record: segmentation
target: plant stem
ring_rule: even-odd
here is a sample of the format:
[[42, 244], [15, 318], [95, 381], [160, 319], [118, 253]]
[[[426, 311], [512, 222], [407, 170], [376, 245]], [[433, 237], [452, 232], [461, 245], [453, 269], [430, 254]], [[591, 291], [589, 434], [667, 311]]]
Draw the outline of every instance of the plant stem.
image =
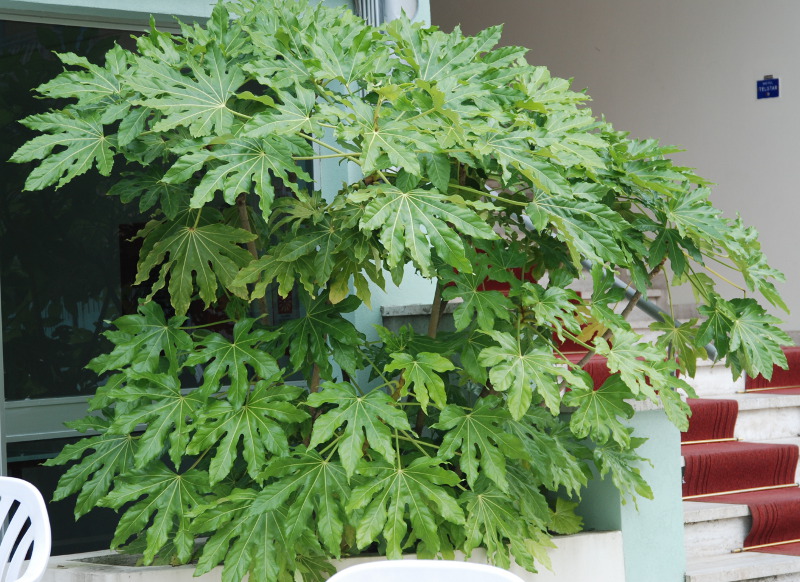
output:
[[252, 120], [253, 118], [254, 117], [244, 114], [243, 114], [232, 109], [226, 107], [227, 110], [233, 114], [233, 115], [242, 119], [248, 120]]
[[333, 154], [322, 155], [314, 156], [293, 156], [292, 160], [296, 161], [311, 160], [332, 159], [346, 157], [350, 159], [360, 156], [357, 152], [349, 155], [344, 155], [335, 153]]
[[[384, 385], [387, 386], [393, 384], [393, 381], [389, 380], [385, 375], [382, 370], [378, 368], [374, 361], [369, 358], [368, 356], [364, 355], [364, 357], [367, 362], [375, 371], [381, 378], [384, 382]], [[374, 342], [377, 343], [379, 342]]]
[[[335, 449], [332, 450], [331, 449], [334, 447], [343, 436], [343, 434], [338, 434], [336, 438], [327, 445], [321, 450], [319, 452], [320, 456], [324, 455], [327, 451], [331, 450], [331, 453], [335, 452]], [[329, 458], [325, 460], [327, 460], [331, 457], [327, 457]]]
[[441, 281], [437, 279], [437, 283], [433, 302], [431, 308], [431, 312], [428, 329], [428, 336], [432, 338], [436, 338], [440, 321], [442, 306], [442, 288]]
[[482, 196], [489, 196], [504, 203], [521, 207], [527, 207], [529, 202], [521, 202], [502, 197], [489, 191], [482, 191], [469, 187], [450, 183], [449, 187]]
[[[436, 289], [433, 302], [431, 306], [431, 311], [427, 335], [434, 340], [437, 335], [442, 309], [442, 288], [441, 281], [437, 279]], [[422, 433], [427, 415], [424, 407], [421, 407], [417, 414], [415, 425], [415, 430], [418, 435]]]
[[304, 138], [309, 140], [338, 154], [342, 157], [349, 159], [355, 163], [360, 164], [357, 158], [358, 158], [359, 154], [354, 152], [346, 152], [335, 147], [327, 143], [326, 142], [311, 135], [303, 134]]
[[312, 369], [312, 375], [311, 382], [309, 386], [309, 392], [314, 393], [319, 392], [320, 378], [320, 369], [319, 364], [315, 363]]
[[[243, 230], [252, 233], [252, 227], [249, 218], [246, 193], [241, 192], [236, 200], [236, 204], [240, 225]], [[247, 241], [247, 248], [254, 260], [259, 258], [255, 240]], [[268, 311], [266, 296], [263, 296], [258, 299], [258, 303], [262, 316], [268, 316]]]
[[396, 437], [398, 441], [403, 440], [412, 443], [420, 452], [426, 456], [430, 456], [427, 451], [424, 450], [419, 444], [425, 444], [431, 447], [438, 449], [438, 446], [416, 439], [405, 436], [400, 436], [399, 433]]

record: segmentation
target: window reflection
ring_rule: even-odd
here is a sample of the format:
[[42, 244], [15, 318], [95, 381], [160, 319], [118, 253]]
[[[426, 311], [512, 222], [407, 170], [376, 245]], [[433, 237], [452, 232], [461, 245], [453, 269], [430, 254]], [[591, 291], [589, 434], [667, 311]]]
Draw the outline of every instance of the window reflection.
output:
[[5, 394], [7, 400], [91, 394], [98, 379], [82, 366], [103, 349], [105, 321], [122, 314], [120, 259], [120, 225], [143, 220], [103, 194], [107, 184], [95, 177], [84, 176], [57, 191], [23, 192], [23, 183], [32, 166], [7, 163], [12, 153], [33, 135], [16, 120], [55, 105], [34, 97], [30, 90], [60, 72], [62, 66], [52, 51], [79, 53], [98, 63], [113, 43], [130, 44], [130, 33], [126, 32], [0, 21], [0, 131], [4, 137], [0, 146], [2, 170], [0, 185], [0, 286], [2, 297]]

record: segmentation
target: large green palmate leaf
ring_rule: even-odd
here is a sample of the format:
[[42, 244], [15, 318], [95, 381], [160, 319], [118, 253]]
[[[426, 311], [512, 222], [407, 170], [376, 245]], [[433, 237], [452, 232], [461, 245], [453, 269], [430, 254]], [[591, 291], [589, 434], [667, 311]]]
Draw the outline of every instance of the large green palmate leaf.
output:
[[[447, 286], [442, 293], [442, 299], [449, 301], [459, 297], [462, 301], [457, 306], [453, 314], [454, 323], [457, 330], [466, 329], [475, 318], [480, 329], [487, 330], [493, 329], [497, 320], [508, 321], [513, 305], [507, 297], [498, 291], [494, 290], [486, 290], [482, 288], [490, 274], [490, 268], [481, 262], [473, 263], [473, 273], [459, 273], [451, 276], [447, 274], [445, 278], [453, 278], [455, 286]], [[472, 257], [469, 252], [467, 258], [474, 260], [478, 257]]]
[[152, 270], [159, 267], [159, 275], [151, 290], [150, 298], [166, 285], [166, 280], [169, 276], [168, 291], [177, 315], [185, 314], [194, 295], [196, 285], [201, 299], [207, 304], [215, 301], [220, 286], [243, 296], [247, 295], [246, 288], [233, 285], [237, 272], [252, 260], [250, 253], [239, 245], [255, 239], [256, 235], [246, 231], [201, 218], [214, 212], [208, 210], [182, 212], [174, 221], [152, 222], [140, 233], [144, 240], [141, 257], [138, 267], [136, 282], [140, 283], [148, 279]]
[[380, 453], [388, 462], [394, 462], [396, 457], [391, 428], [408, 431], [412, 430], [406, 416], [391, 397], [379, 390], [373, 390], [361, 395], [351, 383], [335, 383], [329, 382], [322, 385], [323, 391], [309, 395], [307, 402], [311, 407], [319, 407], [324, 404], [336, 404], [335, 408], [322, 414], [316, 419], [309, 444], [312, 448], [331, 439], [335, 433], [341, 431], [337, 448], [343, 466], [349, 478], [353, 475], [358, 461], [364, 454], [365, 437], [369, 441], [369, 447]]
[[104, 335], [115, 345], [112, 350], [93, 359], [88, 367], [99, 374], [112, 370], [121, 370], [128, 367], [134, 372], [155, 372], [160, 367], [162, 355], [167, 361], [170, 370], [175, 371], [180, 365], [179, 356], [191, 350], [193, 345], [190, 335], [180, 327], [187, 320], [183, 316], [173, 316], [167, 321], [161, 308], [155, 301], [139, 304], [138, 314], [122, 316], [112, 323], [118, 329], [107, 331]]
[[651, 330], [662, 332], [658, 339], [658, 345], [665, 350], [671, 346], [678, 358], [678, 365], [683, 367], [683, 371], [690, 377], [694, 377], [696, 372], [696, 364], [697, 360], [706, 356], [706, 349], [696, 346], [696, 340], [698, 332], [696, 318], [680, 325], [667, 315], [662, 315], [663, 321], [651, 324]]
[[[375, 269], [363, 264], [369, 252], [373, 250], [367, 237], [355, 227], [347, 227], [328, 213], [311, 227], [299, 231], [295, 237], [290, 238], [275, 251], [277, 259], [288, 266], [293, 265], [298, 281], [309, 293], [320, 287], [328, 287], [330, 302], [338, 303], [349, 295], [351, 290], [350, 281], [351, 276], [355, 276], [356, 293], [359, 293], [357, 280], [362, 269], [367, 270], [374, 281], [378, 279], [374, 274]], [[265, 261], [261, 261], [253, 265], [270, 265]], [[367, 302], [369, 294], [364, 297], [358, 296]], [[266, 277], [270, 277], [266, 268], [264, 272]]]
[[332, 379], [333, 369], [329, 358], [332, 355], [336, 362], [346, 370], [354, 371], [361, 357], [359, 348], [362, 336], [351, 322], [342, 316], [356, 309], [360, 303], [356, 297], [352, 296], [336, 304], [328, 303], [327, 292], [313, 299], [301, 294], [304, 311], [303, 315], [284, 323], [281, 348], [288, 346], [290, 361], [295, 370], [301, 369], [309, 363], [319, 366], [323, 378]]
[[[503, 498], [484, 477], [473, 489], [474, 496], [466, 492], [462, 497], [462, 502], [469, 499], [467, 521], [470, 538], [467, 542], [467, 548], [480, 541], [492, 555], [492, 563], [503, 566], [512, 555], [516, 563], [530, 571], [535, 571], [540, 564], [550, 569], [549, 551], [556, 546], [550, 541], [547, 529], [552, 522], [552, 512], [539, 484], [531, 480], [529, 470], [513, 463], [508, 470], [510, 494]], [[512, 515], [507, 513], [510, 508]]]
[[228, 495], [210, 504], [198, 508], [192, 527], [196, 534], [209, 536], [199, 559], [196, 574], [201, 575], [223, 562], [222, 577], [223, 582], [239, 582], [247, 576], [260, 580], [278, 580], [280, 573], [293, 568], [298, 552], [304, 549], [299, 542], [289, 543], [284, 530], [287, 522], [287, 511], [285, 507], [266, 509], [264, 502], [272, 498], [272, 493], [254, 489], [235, 489]]
[[444, 407], [446, 403], [445, 383], [440, 374], [454, 370], [455, 366], [451, 361], [439, 354], [428, 352], [420, 352], [414, 355], [406, 353], [391, 353], [391, 360], [385, 367], [385, 371], [402, 371], [404, 380], [400, 393], [401, 397], [406, 395], [412, 387], [416, 399], [425, 411], [431, 399], [437, 407]]
[[586, 258], [600, 262], [626, 263], [627, 254], [620, 241], [628, 225], [624, 221], [619, 214], [602, 204], [586, 200], [542, 194], [537, 196], [525, 210], [533, 220], [536, 227], [541, 229], [549, 222], [557, 228], [557, 236], [567, 244], [574, 262], [579, 266], [581, 259]]
[[[216, 192], [221, 191], [226, 202], [234, 205], [239, 194], [254, 191], [259, 198], [259, 205], [264, 216], [268, 218], [275, 194], [273, 179], [275, 177], [294, 190], [298, 190], [296, 178], [311, 182], [311, 177], [293, 160], [293, 156], [314, 155], [311, 147], [303, 139], [268, 135], [262, 138], [240, 138], [231, 140], [213, 150], [207, 157], [218, 164], [207, 171], [195, 189], [189, 204], [194, 208], [201, 208], [213, 200]], [[186, 177], [186, 172], [182, 172], [179, 179], [168, 174], [166, 179], [176, 182]], [[187, 165], [197, 160], [192, 153]]]
[[227, 400], [235, 407], [239, 407], [244, 401], [251, 385], [250, 368], [262, 379], [270, 379], [279, 373], [279, 367], [274, 357], [259, 347], [275, 339], [280, 333], [260, 328], [252, 329], [256, 323], [255, 319], [248, 318], [240, 320], [234, 325], [232, 341], [218, 333], [211, 334], [200, 342], [202, 349], [196, 350], [187, 358], [186, 366], [204, 365], [204, 379], [201, 388], [206, 394], [221, 390], [223, 386], [222, 379], [228, 378]]
[[484, 142], [479, 145], [485, 153], [494, 155], [502, 169], [503, 180], [507, 181], [511, 179], [513, 173], [517, 172], [529, 180], [536, 187], [546, 194], [565, 195], [569, 192], [569, 184], [556, 167], [545, 157], [536, 154], [533, 149], [534, 135], [530, 132], [524, 132], [499, 131], [486, 137]]
[[267, 110], [256, 114], [247, 124], [245, 136], [260, 138], [271, 136], [293, 136], [301, 131], [309, 135], [322, 133], [319, 121], [334, 121], [330, 117], [317, 112], [316, 94], [312, 91], [304, 88], [300, 85], [296, 85], [292, 90], [276, 91], [278, 98], [277, 102], [271, 97], [244, 92], [237, 95], [239, 99], [256, 101], [268, 105]]
[[57, 111], [29, 116], [21, 122], [29, 128], [44, 133], [23, 144], [9, 160], [13, 162], [41, 161], [39, 165], [31, 171], [25, 183], [25, 190], [40, 190], [54, 184], [59, 187], [91, 169], [95, 164], [100, 175], [109, 176], [114, 163], [113, 140], [105, 135], [99, 112], [83, 114], [71, 109]]
[[727, 236], [723, 242], [723, 246], [727, 249], [729, 256], [740, 270], [748, 287], [760, 291], [767, 300], [774, 305], [788, 312], [788, 308], [776, 289], [773, 282], [785, 282], [785, 274], [767, 265], [767, 259], [761, 251], [761, 245], [758, 239], [758, 233], [754, 228], [745, 226], [739, 216], [737, 219], [728, 223]]
[[721, 218], [721, 211], [713, 207], [708, 200], [710, 192], [707, 188], [698, 188], [690, 191], [678, 193], [669, 197], [666, 209], [666, 216], [675, 226], [681, 235], [701, 240], [708, 238], [712, 240], [722, 239], [729, 227], [725, 220]]
[[309, 45], [309, 50], [313, 56], [313, 73], [315, 77], [326, 82], [332, 79], [339, 81], [343, 86], [348, 87], [355, 83], [363, 83], [365, 78], [368, 78], [390, 67], [390, 56], [386, 46], [375, 44], [377, 30], [362, 27], [357, 21], [352, 21], [332, 30], [321, 27]]
[[345, 508], [351, 489], [343, 467], [337, 462], [324, 459], [315, 451], [298, 447], [293, 456], [274, 460], [263, 473], [264, 478], [277, 478], [266, 487], [259, 506], [262, 511], [273, 511], [285, 504], [288, 508], [283, 528], [288, 544], [304, 538], [310, 533], [320, 540], [330, 554], [339, 557], [341, 550], [342, 537], [347, 520]]
[[347, 119], [353, 123], [342, 124], [338, 130], [338, 134], [346, 143], [351, 141], [360, 142], [361, 152], [359, 163], [363, 172], [367, 175], [392, 165], [403, 168], [412, 175], [420, 175], [421, 166], [418, 153], [435, 153], [437, 149], [436, 141], [432, 135], [401, 119], [396, 119], [396, 114], [387, 106], [376, 112], [373, 107], [357, 97], [350, 97], [347, 102], [353, 112]]
[[775, 365], [786, 368], [788, 363], [780, 346], [791, 344], [791, 337], [775, 326], [781, 321], [771, 315], [752, 298], [739, 298], [729, 301], [735, 315], [730, 322], [730, 351], [736, 355], [734, 371], [738, 374], [736, 367], [754, 377], [758, 374], [770, 379]]
[[244, 288], [252, 283], [253, 289], [250, 295], [251, 300], [259, 299], [265, 296], [270, 285], [274, 282], [278, 284], [278, 292], [281, 297], [288, 297], [293, 291], [296, 281], [300, 281], [306, 293], [314, 293], [316, 285], [309, 281], [314, 281], [314, 259], [310, 257], [302, 257], [294, 261], [284, 261], [282, 256], [266, 254], [252, 261], [238, 273], [232, 283], [234, 288]]
[[641, 474], [641, 468], [647, 464], [646, 460], [637, 453], [636, 449], [644, 443], [646, 439], [630, 437], [628, 446], [623, 446], [616, 442], [609, 442], [596, 446], [593, 451], [594, 460], [601, 476], [609, 475], [617, 488], [624, 494], [636, 499], [636, 495], [647, 499], [653, 499], [653, 492]]
[[261, 473], [272, 456], [284, 456], [289, 454], [288, 433], [294, 425], [310, 417], [307, 413], [299, 409], [292, 402], [305, 392], [302, 388], [285, 385], [274, 385], [264, 380], [256, 383], [252, 391], [248, 393], [245, 402], [240, 406], [236, 406], [229, 400], [218, 401], [205, 408], [197, 422], [196, 433], [191, 443], [185, 451], [189, 454], [202, 454], [216, 445], [209, 467], [209, 480], [212, 485], [227, 477], [240, 454], [239, 448], [241, 440], [241, 454], [246, 462], [248, 475], [257, 482], [261, 482]]
[[211, 16], [205, 24], [205, 28], [196, 22], [191, 26], [180, 22], [182, 37], [191, 38], [198, 45], [206, 47], [211, 44], [217, 45], [225, 56], [233, 56], [243, 53], [248, 53], [249, 45], [248, 39], [236, 20], [232, 19], [227, 6], [223, 3], [216, 3], [212, 9]]
[[484, 385], [488, 380], [489, 369], [485, 366], [479, 363], [480, 354], [484, 349], [493, 345], [491, 337], [479, 330], [474, 325], [465, 331], [465, 335], [462, 341], [461, 350], [459, 355], [464, 374], [473, 381]]
[[456, 474], [441, 467], [442, 460], [429, 457], [418, 457], [409, 461], [404, 459], [393, 465], [383, 461], [376, 461], [362, 467], [358, 471], [369, 478], [368, 482], [355, 488], [347, 506], [347, 510], [361, 510], [359, 521], [355, 525], [358, 546], [362, 548], [374, 542], [381, 536], [386, 542], [386, 555], [391, 559], [400, 559], [405, 541], [412, 527], [415, 537], [423, 541], [430, 552], [437, 552], [442, 545], [436, 528], [442, 523], [464, 524], [465, 520], [463, 512], [449, 491], [461, 480]]
[[664, 352], [654, 345], [640, 341], [642, 337], [632, 331], [620, 329], [615, 331], [612, 344], [607, 342], [602, 338], [597, 338], [595, 344], [597, 353], [607, 358], [608, 369], [613, 373], [619, 372], [622, 381], [634, 395], [641, 394], [653, 400], [657, 398], [656, 391], [674, 385], [672, 374], [677, 366], [671, 361], [667, 361]]
[[489, 379], [496, 390], [508, 393], [508, 407], [513, 418], [519, 420], [532, 404], [534, 389], [554, 415], [560, 410], [561, 399], [559, 377], [567, 378], [571, 383], [578, 385], [583, 384], [581, 379], [564, 366], [564, 361], [555, 357], [549, 344], [534, 345], [527, 349], [522, 344], [522, 340], [506, 332], [494, 331], [488, 333], [499, 345], [485, 348], [480, 352], [478, 360], [481, 365], [489, 367]]
[[[545, 530], [550, 522], [552, 515], [548, 498], [553, 499], [543, 490], [540, 481], [531, 478], [530, 465], [525, 461], [520, 462], [510, 462], [508, 466], [509, 498], [518, 512], [518, 520], [525, 524], [528, 535], [537, 530]], [[476, 484], [475, 491], [487, 492], [492, 486], [487, 480], [480, 484]], [[498, 493], [492, 487], [492, 493]]]
[[445, 432], [438, 454], [443, 459], [448, 460], [460, 453], [458, 464], [472, 488], [480, 475], [488, 477], [503, 492], [509, 491], [506, 476], [506, 459], [526, 458], [526, 452], [517, 436], [503, 431], [503, 425], [512, 418], [507, 410], [499, 407], [498, 399], [482, 399], [473, 409], [467, 410], [457, 405], [448, 405], [440, 412], [439, 421], [431, 427]]
[[579, 505], [578, 501], [569, 501], [560, 497], [557, 500], [555, 509], [553, 512], [549, 526], [551, 530], [557, 533], [566, 535], [573, 534], [580, 532], [582, 528], [582, 518], [574, 512]]
[[85, 438], [77, 443], [68, 445], [53, 459], [47, 459], [44, 466], [58, 466], [74, 460], [79, 462], [72, 466], [60, 477], [58, 486], [53, 495], [54, 502], [60, 500], [74, 493], [78, 493], [75, 508], [76, 519], [98, 506], [99, 500], [107, 494], [117, 476], [129, 472], [134, 466], [134, 456], [136, 449], [136, 440], [129, 434], [120, 435], [107, 432], [110, 422], [102, 419], [92, 419], [88, 428], [103, 431], [101, 435]]
[[245, 80], [244, 74], [236, 67], [230, 64], [218, 49], [212, 48], [205, 55], [202, 63], [186, 53], [181, 55], [184, 65], [191, 71], [191, 75], [185, 75], [168, 64], [138, 57], [135, 73], [126, 81], [126, 85], [145, 96], [138, 104], [161, 112], [163, 116], [153, 126], [153, 131], [162, 132], [182, 126], [186, 126], [194, 137], [228, 134], [231, 130], [235, 116], [227, 104]]
[[577, 305], [580, 297], [574, 291], [555, 286], [545, 288], [538, 284], [524, 283], [523, 305], [527, 308], [526, 316], [533, 324], [544, 326], [551, 326], [558, 335], [563, 338], [563, 333], [566, 331], [579, 336], [581, 327], [577, 314]]
[[626, 400], [632, 397], [633, 393], [619, 375], [611, 375], [597, 390], [590, 387], [574, 387], [565, 394], [564, 401], [566, 405], [577, 407], [572, 414], [570, 425], [574, 434], [580, 438], [591, 437], [593, 441], [601, 443], [605, 442], [612, 438], [623, 446], [627, 446], [629, 442], [629, 432], [619, 419], [627, 420], [633, 416], [633, 408]]
[[509, 568], [511, 564], [510, 543], [525, 538], [525, 533], [518, 509], [514, 505], [509, 496], [497, 491], [492, 484], [484, 482], [477, 487], [474, 486], [462, 495], [460, 501], [465, 506], [466, 522], [466, 535], [465, 552], [468, 556], [475, 548], [484, 548], [491, 563], [503, 568]]
[[498, 236], [479, 215], [455, 198], [444, 195], [434, 190], [414, 189], [407, 192], [391, 185], [376, 185], [354, 193], [350, 197], [353, 202], [368, 202], [359, 226], [364, 230], [380, 230], [380, 238], [386, 250], [388, 266], [395, 267], [404, 263], [406, 253], [424, 275], [432, 275], [431, 244], [444, 262], [461, 271], [471, 272], [472, 268], [465, 255], [464, 245], [460, 234], [482, 239], [494, 239]]
[[472, 37], [463, 37], [459, 31], [451, 35], [433, 30], [421, 31], [419, 25], [409, 26], [408, 20], [400, 19], [387, 27], [388, 32], [398, 45], [398, 49], [405, 59], [405, 64], [414, 69], [419, 78], [428, 81], [444, 80], [453, 77], [468, 79], [487, 67], [481, 64], [481, 58], [486, 51], [490, 51], [499, 41], [501, 30], [499, 26], [489, 28]]
[[588, 482], [587, 467], [583, 461], [590, 453], [571, 431], [566, 421], [552, 415], [545, 409], [533, 406], [519, 421], [511, 420], [506, 425], [505, 430], [519, 439], [523, 446], [528, 460], [519, 463], [525, 473], [525, 481], [535, 486], [542, 485], [549, 490], [558, 490], [562, 488], [569, 495], [577, 495]]
[[182, 562], [188, 562], [194, 551], [194, 538], [189, 529], [191, 511], [200, 504], [207, 486], [207, 474], [194, 468], [182, 473], [176, 473], [157, 461], [149, 467], [140, 471], [130, 473], [116, 480], [112, 491], [100, 501], [100, 505], [117, 509], [129, 503], [134, 503], [124, 513], [117, 526], [111, 548], [117, 548], [132, 537], [137, 537], [145, 531], [147, 545], [143, 557], [145, 564], [151, 564], [160, 549], [171, 540], [177, 551], [177, 558]]
[[119, 181], [109, 189], [108, 195], [118, 195], [123, 203], [128, 203], [138, 198], [138, 207], [140, 212], [144, 213], [157, 205], [164, 213], [167, 219], [174, 220], [180, 211], [188, 206], [190, 193], [184, 186], [172, 184], [164, 180], [160, 171], [152, 169], [145, 172], [138, 172]]
[[127, 73], [132, 60], [128, 52], [116, 45], [106, 55], [106, 66], [102, 67], [92, 63], [87, 59], [72, 53], [55, 54], [65, 66], [80, 67], [81, 71], [65, 71], [58, 75], [50, 81], [38, 87], [37, 92], [44, 96], [52, 98], [75, 98], [81, 106], [87, 107], [102, 101], [108, 104], [113, 103], [122, 91], [121, 80]]
[[175, 466], [179, 466], [189, 442], [190, 434], [194, 431], [198, 409], [204, 404], [206, 397], [196, 390], [184, 395], [176, 375], [145, 373], [133, 377], [126, 385], [115, 386], [108, 391], [107, 396], [119, 401], [136, 403], [136, 407], [125, 413], [117, 414], [109, 430], [122, 434], [134, 432], [140, 424], [147, 423], [144, 433], [140, 435], [137, 449], [134, 458], [137, 468], [141, 469], [152, 460], [161, 456], [166, 446], [171, 460]]

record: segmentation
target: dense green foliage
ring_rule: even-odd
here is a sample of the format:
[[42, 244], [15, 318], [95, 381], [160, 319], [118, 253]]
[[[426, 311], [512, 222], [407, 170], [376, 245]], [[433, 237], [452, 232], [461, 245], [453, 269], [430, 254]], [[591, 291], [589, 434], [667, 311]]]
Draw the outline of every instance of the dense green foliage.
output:
[[[496, 564], [545, 562], [550, 532], [571, 533], [581, 526], [572, 509], [594, 468], [628, 495], [651, 495], [636, 467], [638, 440], [624, 422], [634, 414], [630, 399], [660, 402], [677, 426], [685, 426], [687, 409], [678, 391], [692, 391], [674, 372], [691, 373], [711, 341], [735, 373], [770, 374], [788, 340], [749, 290], [782, 307], [772, 282], [782, 276], [767, 266], [753, 231], [713, 209], [703, 180], [666, 158], [673, 151], [651, 140], [635, 141], [594, 118], [568, 82], [524, 61], [524, 48], [497, 48], [498, 27], [470, 38], [399, 20], [379, 31], [347, 12], [299, 2], [243, 0], [217, 6], [206, 26], [183, 26], [181, 36], [153, 30], [138, 39], [136, 52], [114, 47], [101, 65], [74, 54], [60, 54], [66, 71], [37, 89], [41, 95], [64, 100], [64, 108], [30, 116], [22, 122], [40, 134], [15, 152], [13, 162], [38, 162], [27, 180], [27, 190], [57, 187], [90, 170], [117, 180], [108, 193], [153, 215], [142, 231], [137, 280], [150, 288], [137, 314], [122, 316], [106, 334], [114, 347], [89, 364], [105, 380], [91, 403], [93, 414], [71, 425], [96, 434], [66, 448], [53, 464], [69, 464], [55, 497], [77, 494], [77, 516], [99, 505], [123, 510], [113, 544], [144, 552], [144, 561], [198, 562], [198, 573], [224, 562], [225, 582], [237, 582], [249, 572], [261, 580], [321, 579], [328, 559], [373, 549], [395, 558], [405, 551], [437, 556], [483, 547]], [[429, 334], [378, 329], [379, 340], [369, 341], [347, 318], [390, 279], [401, 285], [408, 266], [438, 283], [434, 306]], [[654, 274], [665, 270], [671, 283], [690, 283], [696, 291], [704, 322], [657, 324], [660, 340], [646, 344], [614, 308], [624, 296], [610, 284], [622, 269], [644, 295]], [[307, 160], [358, 167], [362, 178], [325, 197], [308, 188]], [[568, 362], [561, 352], [565, 341], [606, 357], [613, 376], [597, 387], [581, 362]], [[743, 274], [743, 296], [729, 301], [717, 292], [706, 265], [720, 264]], [[300, 317], [282, 323], [267, 313], [265, 297], [276, 287], [281, 295], [297, 294], [303, 309]], [[186, 319], [192, 302], [227, 310], [235, 326], [214, 331]], [[586, 259], [593, 262], [593, 292], [580, 296], [570, 289]], [[453, 301], [455, 332], [438, 331], [439, 314]], [[486, 281], [505, 283], [504, 294]]]

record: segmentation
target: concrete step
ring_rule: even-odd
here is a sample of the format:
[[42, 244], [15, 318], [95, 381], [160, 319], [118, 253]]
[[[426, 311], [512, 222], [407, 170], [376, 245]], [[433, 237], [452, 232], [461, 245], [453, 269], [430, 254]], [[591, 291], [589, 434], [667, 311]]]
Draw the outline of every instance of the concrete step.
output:
[[685, 582], [738, 582], [742, 581], [775, 582], [800, 581], [800, 557], [753, 552], [733, 553], [736, 549], [741, 548], [751, 524], [749, 508], [745, 505], [705, 503], [701, 502], [684, 502], [685, 542], [687, 564]]
[[735, 436], [743, 440], [762, 441], [773, 439], [789, 439], [800, 436], [800, 395], [763, 395], [762, 392], [752, 394], [739, 394], [732, 396], [739, 402], [739, 413], [734, 432]]
[[738, 402], [739, 410], [734, 432], [735, 436], [740, 439], [752, 442], [758, 442], [779, 439], [792, 439], [800, 436], [800, 395], [773, 394], [769, 395], [762, 393], [710, 393], [702, 397], [734, 400]]
[[[685, 543], [687, 562], [685, 582], [800, 582], [800, 557], [752, 552], [730, 553], [742, 546], [752, 521], [748, 507], [744, 505], [722, 504], [693, 501], [684, 503]], [[743, 379], [733, 382], [727, 369], [705, 363], [691, 382], [702, 397], [736, 399], [739, 404], [739, 413], [734, 433], [737, 438], [751, 442], [800, 445], [800, 395], [786, 395], [755, 393], [741, 393], [745, 387]], [[800, 480], [800, 469], [795, 477]]]
[[699, 397], [704, 398], [724, 398], [735, 394], [744, 390], [745, 381], [743, 376], [735, 380], [733, 378], [730, 370], [721, 364], [708, 360], [702, 360], [697, 363], [696, 373], [694, 378], [683, 378], [687, 383], [693, 387]]
[[687, 561], [691, 561], [716, 555], [729, 553], [736, 549], [741, 548], [750, 528], [752, 521], [749, 509], [747, 505], [713, 503], [694, 501], [684, 501], [684, 539]]
[[800, 557], [752, 552], [746, 552], [735, 554], [723, 554], [691, 560], [687, 562], [685, 582], [800, 582]]

